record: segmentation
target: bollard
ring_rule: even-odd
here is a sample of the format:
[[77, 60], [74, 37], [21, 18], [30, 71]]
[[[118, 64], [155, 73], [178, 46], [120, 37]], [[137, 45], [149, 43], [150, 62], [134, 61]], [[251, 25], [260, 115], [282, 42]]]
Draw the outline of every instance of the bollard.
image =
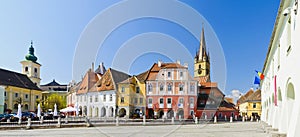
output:
[[60, 128], [61, 126], [61, 117], [58, 117], [58, 122], [57, 127]]
[[225, 121], [227, 121], [227, 116], [225, 114]]
[[233, 117], [231, 115], [230, 119], [230, 123], [234, 122], [233, 121]]
[[146, 116], [144, 114], [143, 119], [143, 125], [146, 125]]
[[260, 122], [258, 121], [260, 120], [256, 119], [257, 122]]
[[116, 126], [119, 126], [119, 117], [117, 115], [116, 120]]
[[245, 122], [245, 117], [243, 115], [242, 120], [242, 122]]
[[181, 116], [180, 114], [179, 117], [179, 121], [182, 121]]
[[68, 124], [68, 114], [65, 118], [65, 124]]
[[18, 124], [20, 125], [22, 121], [22, 116], [20, 119], [19, 117]]
[[207, 115], [205, 115], [205, 120], [207, 120]]
[[175, 124], [174, 119], [174, 117], [172, 117], [172, 124]]
[[198, 124], [198, 117], [195, 117], [195, 124]]
[[87, 116], [85, 120], [86, 121], [86, 125], [87, 127], [91, 127], [92, 125], [89, 119], [88, 118]]
[[7, 119], [7, 123], [10, 123], [10, 119]]
[[251, 116], [251, 120], [249, 121], [253, 122], [253, 116]]
[[215, 115], [214, 119], [214, 123], [217, 123], [217, 117]]
[[31, 118], [28, 118], [28, 123], [27, 121], [26, 129], [30, 129], [31, 127]]
[[235, 117], [236, 122], [238, 119], [236, 114]]
[[43, 124], [43, 116], [41, 116], [40, 120], [40, 124]]

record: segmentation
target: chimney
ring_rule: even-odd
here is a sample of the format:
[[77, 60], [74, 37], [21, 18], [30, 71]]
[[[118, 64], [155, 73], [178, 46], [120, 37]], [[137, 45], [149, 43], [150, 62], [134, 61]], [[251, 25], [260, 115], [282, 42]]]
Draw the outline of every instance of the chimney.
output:
[[160, 60], [158, 60], [158, 67], [161, 67], [162, 61]]
[[175, 61], [178, 62], [176, 63], [180, 65], [180, 60]]
[[92, 62], [91, 70], [94, 71], [95, 71], [94, 68], [94, 62]]

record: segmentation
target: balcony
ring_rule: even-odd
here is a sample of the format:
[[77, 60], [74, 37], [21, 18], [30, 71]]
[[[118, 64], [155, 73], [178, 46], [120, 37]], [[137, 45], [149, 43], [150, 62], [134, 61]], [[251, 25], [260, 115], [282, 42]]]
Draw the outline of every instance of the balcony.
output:
[[179, 95], [183, 95], [185, 93], [183, 91], [179, 91]]
[[179, 105], [178, 103], [178, 108], [183, 108], [183, 104], [181, 102]]
[[153, 104], [148, 104], [148, 108], [152, 108], [153, 106]]
[[152, 91], [148, 91], [148, 95], [152, 95], [154, 93]]
[[172, 104], [167, 104], [167, 108], [172, 108]]
[[194, 108], [194, 104], [190, 104], [190, 108]]
[[159, 104], [159, 108], [164, 108], [164, 104]]

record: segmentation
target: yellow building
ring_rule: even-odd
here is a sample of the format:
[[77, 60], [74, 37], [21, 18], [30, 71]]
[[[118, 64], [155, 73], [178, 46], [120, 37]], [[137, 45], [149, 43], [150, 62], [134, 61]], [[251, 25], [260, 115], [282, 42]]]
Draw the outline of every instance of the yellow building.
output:
[[133, 76], [119, 83], [118, 84], [117, 101], [118, 115], [121, 117], [131, 117], [135, 118], [145, 114], [146, 101], [145, 82], [146, 76], [148, 75], [148, 71], [135, 76]]
[[244, 96], [240, 97], [240, 99], [238, 101], [239, 111], [241, 116], [247, 116], [249, 119], [252, 115], [254, 117], [261, 116], [261, 90], [258, 90], [254, 92], [251, 88], [251, 90], [247, 92]]
[[[38, 88], [26, 75], [6, 70], [2, 69], [0, 69], [0, 84], [4, 89], [4, 112], [8, 111], [17, 112], [18, 107], [18, 103], [22, 105], [22, 111], [36, 111], [37, 105], [37, 104], [40, 100], [42, 96], [41, 89]], [[0, 112], [0, 113], [4, 113], [2, 112]]]
[[3, 109], [2, 111], [0, 107], [1, 113], [4, 111], [12, 112], [16, 112], [18, 108], [18, 104], [22, 104], [22, 111], [36, 111], [37, 102], [38, 103], [39, 103], [42, 97], [41, 89], [39, 88], [40, 82], [40, 66], [41, 66], [37, 61], [38, 59], [34, 54], [33, 42], [31, 40], [31, 45], [29, 49], [29, 53], [25, 56], [25, 60], [20, 62], [22, 65], [22, 74], [15, 72], [10, 71], [8, 70], [0, 69], [0, 86], [2, 86], [2, 91], [4, 88], [4, 99], [0, 100], [0, 106], [3, 105]]

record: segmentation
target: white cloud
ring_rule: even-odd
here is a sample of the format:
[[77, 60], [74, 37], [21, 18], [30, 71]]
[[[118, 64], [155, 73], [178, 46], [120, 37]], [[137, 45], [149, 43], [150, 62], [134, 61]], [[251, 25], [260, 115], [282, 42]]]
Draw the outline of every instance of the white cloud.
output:
[[239, 99], [242, 94], [239, 90], [232, 90], [230, 95], [227, 96], [230, 97], [234, 99], [234, 103], [235, 102]]

